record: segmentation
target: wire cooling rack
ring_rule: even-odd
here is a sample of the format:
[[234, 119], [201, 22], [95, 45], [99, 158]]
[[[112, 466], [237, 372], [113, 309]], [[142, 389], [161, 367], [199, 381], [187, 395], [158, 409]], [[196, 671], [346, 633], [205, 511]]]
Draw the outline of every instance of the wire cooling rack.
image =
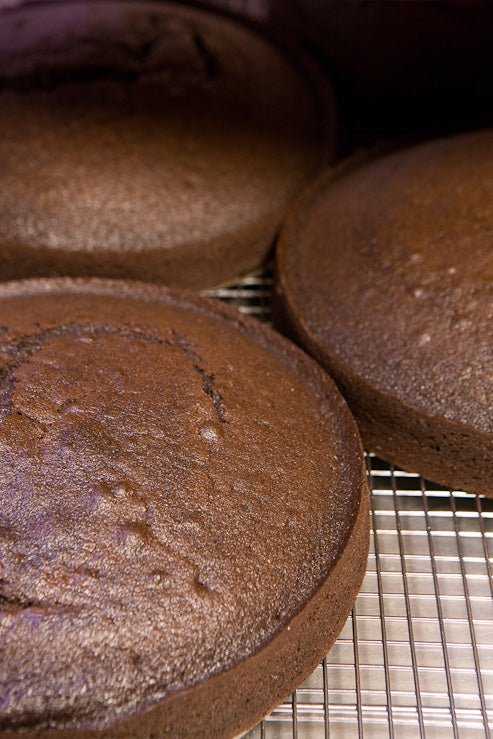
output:
[[[372, 538], [367, 572], [355, 607], [335, 645], [317, 669], [297, 692], [247, 735], [248, 739], [307, 739], [365, 737], [435, 737], [488, 738], [493, 727], [493, 500], [446, 489], [390, 466], [368, 453], [366, 459], [371, 491]], [[235, 285], [207, 293], [236, 306], [240, 311], [269, 322], [272, 276], [267, 272], [258, 272], [244, 278]]]

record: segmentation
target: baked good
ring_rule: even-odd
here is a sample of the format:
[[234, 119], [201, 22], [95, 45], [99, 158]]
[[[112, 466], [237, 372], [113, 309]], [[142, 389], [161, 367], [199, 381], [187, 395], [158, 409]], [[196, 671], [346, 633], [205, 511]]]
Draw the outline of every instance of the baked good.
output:
[[493, 360], [491, 334], [493, 322], [493, 132], [487, 130], [429, 142], [370, 161], [348, 164], [324, 176], [301, 200], [282, 235], [277, 264], [277, 320], [284, 320], [289, 331], [333, 374], [358, 420], [366, 447], [391, 462], [419, 473], [440, 484], [493, 496], [493, 417], [490, 410], [493, 393]]
[[83, 0], [76, 2], [43, 3], [0, 11], [0, 156], [2, 175], [0, 198], [0, 280], [34, 276], [78, 275], [134, 278], [192, 288], [212, 287], [259, 265], [268, 253], [289, 201], [330, 154], [334, 129], [329, 88], [301, 58], [293, 62], [266, 38], [228, 18], [208, 11], [171, 3]]
[[350, 609], [366, 568], [369, 528], [367, 488], [358, 430], [334, 384], [309, 357], [268, 328], [216, 302], [137, 283], [89, 280], [43, 280], [1, 284], [0, 495], [2, 501], [0, 619], [0, 734], [9, 737], [166, 737], [233, 736], [250, 727], [309, 674], [339, 633]]

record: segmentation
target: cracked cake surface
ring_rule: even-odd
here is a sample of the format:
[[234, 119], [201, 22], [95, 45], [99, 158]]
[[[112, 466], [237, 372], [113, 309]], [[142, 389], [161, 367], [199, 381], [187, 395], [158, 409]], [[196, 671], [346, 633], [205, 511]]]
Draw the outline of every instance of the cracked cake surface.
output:
[[0, 160], [3, 178], [0, 196], [0, 280], [36, 276], [79, 275], [138, 278], [193, 288], [210, 287], [258, 265], [267, 255], [288, 202], [327, 156], [334, 121], [327, 119], [326, 99], [310, 74], [305, 81], [295, 64], [264, 38], [228, 18], [178, 4], [79, 0], [0, 10]]
[[278, 253], [277, 288], [279, 313], [300, 342], [335, 376], [360, 424], [365, 444], [383, 458], [448, 486], [493, 496], [493, 354], [492, 347], [493, 303], [493, 130], [483, 130], [428, 142], [383, 156], [351, 161], [321, 177], [301, 203], [284, 232]]
[[202, 736], [205, 725], [212, 736], [232, 736], [254, 724], [314, 668], [344, 623], [364, 573], [368, 546], [367, 493], [360, 442], [354, 422], [333, 384], [307, 356], [269, 329], [217, 303], [135, 283], [75, 280], [4, 283], [0, 288], [0, 725], [1, 736], [110, 736], [119, 737]]

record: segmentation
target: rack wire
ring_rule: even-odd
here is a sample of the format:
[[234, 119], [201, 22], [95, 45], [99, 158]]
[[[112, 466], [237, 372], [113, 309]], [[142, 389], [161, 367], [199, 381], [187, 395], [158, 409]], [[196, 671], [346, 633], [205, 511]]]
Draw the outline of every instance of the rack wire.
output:
[[[246, 736], [250, 739], [317, 739], [361, 737], [370, 738], [446, 737], [469, 739], [490, 736], [493, 723], [493, 500], [446, 489], [386, 464], [372, 454], [365, 455], [371, 492], [372, 536], [367, 572], [351, 616], [328, 655], [296, 693]], [[234, 285], [208, 292], [263, 321], [270, 321], [271, 272], [254, 272]]]

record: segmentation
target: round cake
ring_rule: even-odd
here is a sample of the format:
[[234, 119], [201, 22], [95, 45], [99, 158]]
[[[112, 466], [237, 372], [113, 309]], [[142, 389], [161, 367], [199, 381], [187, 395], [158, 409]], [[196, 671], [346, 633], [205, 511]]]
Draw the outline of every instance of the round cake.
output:
[[493, 131], [482, 131], [426, 143], [364, 162], [353, 162], [326, 174], [304, 195], [282, 234], [277, 263], [277, 320], [333, 374], [358, 420], [366, 446], [387, 460], [448, 486], [493, 496], [493, 415], [490, 408], [493, 395]]
[[86, 276], [127, 277], [197, 289], [211, 287], [258, 266], [268, 255], [288, 202], [330, 155], [334, 130], [331, 92], [307, 61], [293, 55], [294, 62], [259, 34], [224, 16], [178, 4], [108, 0], [79, 0], [0, 10], [0, 280], [37, 276]]
[[267, 327], [215, 302], [136, 283], [68, 279], [4, 283], [0, 288], [0, 500], [0, 732], [3, 737], [230, 737], [250, 728], [309, 674], [336, 638], [350, 610], [364, 574], [369, 538], [368, 494], [358, 429], [333, 383], [308, 356]]

